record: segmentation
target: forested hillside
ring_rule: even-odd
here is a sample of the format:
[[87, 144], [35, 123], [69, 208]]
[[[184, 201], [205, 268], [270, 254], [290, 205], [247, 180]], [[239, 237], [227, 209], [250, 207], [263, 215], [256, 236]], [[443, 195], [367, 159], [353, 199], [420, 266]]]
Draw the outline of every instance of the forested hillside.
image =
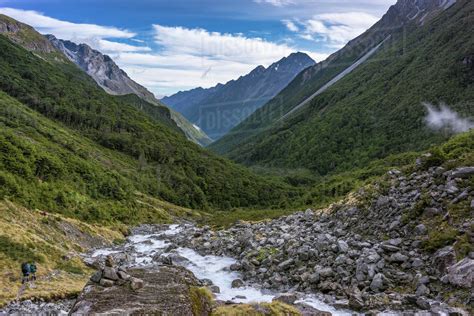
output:
[[178, 205], [204, 210], [221, 209], [244, 206], [268, 206], [291, 197], [296, 192], [280, 181], [259, 177], [244, 169], [205, 151], [185, 138], [166, 112], [157, 112], [154, 120], [137, 109], [137, 100], [130, 102], [130, 98], [110, 96], [103, 91], [84, 73], [71, 63], [45, 60], [0, 36], [0, 73], [2, 136], [1, 180], [2, 184], [2, 198], [18, 199], [25, 206], [53, 210], [86, 219], [104, 220], [113, 218], [131, 221], [156, 218], [152, 206], [145, 206], [149, 211], [148, 215], [133, 211], [144, 207], [136, 201], [135, 194], [140, 193], [165, 200]]
[[[236, 128], [227, 136], [211, 146], [212, 149], [245, 164], [292, 168], [304, 166], [320, 174], [348, 170], [394, 153], [422, 149], [443, 141], [450, 133], [440, 133], [427, 128], [425, 120], [426, 110], [421, 103], [425, 101], [436, 104], [444, 102], [464, 116], [472, 115], [474, 108], [472, 101], [474, 97], [473, 38], [471, 33], [466, 31], [473, 23], [473, 2], [463, 0], [444, 11], [432, 11], [431, 19], [426, 21], [401, 19], [409, 8], [400, 6], [404, 4], [414, 6], [412, 2], [400, 1], [399, 5], [392, 7], [382, 20], [366, 33], [326, 61], [302, 73], [278, 96]], [[359, 58], [367, 49], [357, 49], [357, 45], [367, 43], [371, 38], [373, 43], [378, 43], [388, 35], [392, 36], [373, 57], [327, 91], [315, 98], [305, 108], [283, 120], [280, 118], [343, 69]]]

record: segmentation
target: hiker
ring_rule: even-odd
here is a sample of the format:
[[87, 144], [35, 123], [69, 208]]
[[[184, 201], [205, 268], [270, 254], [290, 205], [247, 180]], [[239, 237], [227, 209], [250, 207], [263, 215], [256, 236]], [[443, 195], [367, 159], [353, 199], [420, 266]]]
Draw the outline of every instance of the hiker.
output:
[[37, 267], [35, 263], [36, 262], [32, 262], [30, 265], [30, 272], [31, 280], [36, 281], [36, 275]]
[[23, 273], [22, 284], [28, 282], [30, 273], [30, 264], [25, 262], [26, 263], [22, 263], [21, 267], [22, 275]]

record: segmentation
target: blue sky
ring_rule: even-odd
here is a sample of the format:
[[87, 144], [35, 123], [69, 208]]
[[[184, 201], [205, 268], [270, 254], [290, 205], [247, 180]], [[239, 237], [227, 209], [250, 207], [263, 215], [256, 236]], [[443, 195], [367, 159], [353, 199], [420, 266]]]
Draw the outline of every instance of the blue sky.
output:
[[51, 33], [60, 38], [86, 43], [112, 57], [132, 78], [160, 96], [199, 86], [210, 87], [220, 82], [224, 83], [247, 73], [260, 64], [266, 66], [295, 51], [304, 51], [319, 62], [376, 22], [396, 0], [171, 0], [6, 0], [0, 0], [0, 12], [33, 26], [42, 33]]

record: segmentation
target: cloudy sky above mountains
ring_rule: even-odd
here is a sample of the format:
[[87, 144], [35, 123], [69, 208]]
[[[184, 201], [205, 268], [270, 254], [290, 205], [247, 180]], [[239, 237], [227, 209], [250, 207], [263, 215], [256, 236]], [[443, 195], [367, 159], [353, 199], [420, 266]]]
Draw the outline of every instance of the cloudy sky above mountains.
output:
[[396, 0], [192, 0], [68, 0], [0, 0], [0, 12], [30, 25], [42, 33], [50, 33], [60, 38], [88, 44], [113, 58], [132, 78], [160, 96], [200, 86], [207, 87], [226, 82], [249, 72], [258, 65], [266, 66], [296, 51], [304, 51], [317, 61], [322, 60], [375, 23]]

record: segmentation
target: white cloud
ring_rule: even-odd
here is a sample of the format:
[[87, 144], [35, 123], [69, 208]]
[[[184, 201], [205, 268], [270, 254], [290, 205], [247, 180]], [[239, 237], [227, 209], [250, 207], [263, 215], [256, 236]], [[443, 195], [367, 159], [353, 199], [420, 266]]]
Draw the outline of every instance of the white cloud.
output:
[[378, 21], [378, 17], [372, 15], [364, 12], [347, 12], [343, 13], [328, 13], [316, 15], [310, 19], [301, 22], [302, 30], [297, 30], [293, 32], [299, 32], [299, 36], [304, 39], [320, 42], [324, 42], [328, 47], [339, 48], [345, 45], [350, 40], [361, 34]]
[[455, 133], [459, 133], [469, 131], [470, 129], [474, 129], [474, 122], [466, 118], [461, 117], [458, 113], [450, 109], [446, 104], [442, 103], [438, 107], [426, 102], [423, 103], [428, 113], [425, 119], [426, 122], [429, 127], [435, 130], [441, 130], [445, 129], [450, 130]]
[[277, 7], [281, 7], [296, 3], [292, 0], [254, 0], [254, 2], [259, 3], [265, 4], [269, 4]]
[[289, 30], [293, 32], [298, 32], [299, 30], [299, 28], [293, 21], [289, 20], [283, 20], [282, 22], [286, 27]]
[[304, 52], [309, 55], [311, 58], [317, 62], [319, 62], [323, 61], [328, 58], [330, 54], [326, 53], [322, 53], [307, 51]]
[[216, 32], [212, 32], [202, 29], [191, 29], [180, 27], [171, 27], [159, 25], [154, 25], [156, 43], [162, 46], [165, 52], [171, 54], [189, 54], [193, 56], [204, 57], [209, 57], [216, 61], [220, 60], [237, 62], [256, 65], [271, 63], [291, 53], [295, 50], [284, 43], [278, 44], [264, 40], [260, 38], [252, 38], [246, 37], [241, 34], [228, 34]]
[[[139, 46], [135, 46], [111, 41], [100, 39], [98, 43], [97, 47], [103, 52], [137, 52], [141, 51], [144, 52], [151, 51], [151, 48], [147, 47]], [[96, 46], [96, 45], [93, 44], [93, 46]]]
[[127, 30], [114, 27], [102, 26], [93, 24], [75, 23], [60, 20], [46, 16], [39, 12], [33, 11], [9, 8], [0, 8], [0, 12], [26, 24], [31, 25], [41, 33], [46, 34], [52, 34], [61, 39], [64, 39], [79, 43], [86, 43], [94, 48], [106, 53], [117, 51], [137, 51], [150, 50], [146, 47], [136, 47], [126, 44], [104, 39], [132, 39], [137, 34]]

